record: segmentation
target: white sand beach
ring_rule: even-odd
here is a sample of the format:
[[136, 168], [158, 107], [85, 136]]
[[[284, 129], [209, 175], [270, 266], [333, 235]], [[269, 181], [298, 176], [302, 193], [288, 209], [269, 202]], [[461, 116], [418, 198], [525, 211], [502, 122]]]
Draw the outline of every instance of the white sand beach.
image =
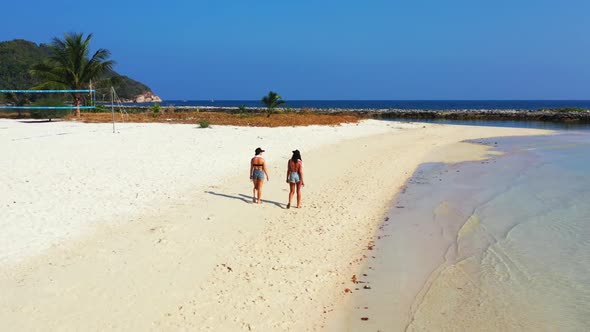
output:
[[[120, 124], [115, 135], [110, 124], [86, 124], [73, 122], [31, 123], [0, 119], [1, 182], [0, 207], [0, 325], [12, 331], [59, 330], [139, 330], [290, 331], [321, 330], [334, 311], [349, 295], [344, 286], [368, 254], [366, 249], [392, 198], [420, 163], [428, 161], [455, 161], [480, 158], [486, 155], [485, 147], [459, 142], [466, 139], [547, 133], [541, 130], [390, 122], [371, 120], [338, 126], [263, 128], [219, 126], [203, 130], [194, 125], [142, 123]], [[307, 175], [302, 209], [285, 209], [288, 191], [285, 176], [287, 160], [295, 148], [301, 150]], [[256, 146], [266, 149], [265, 157], [270, 168], [270, 181], [265, 184], [262, 205], [251, 204], [252, 186], [248, 178], [249, 161]]]

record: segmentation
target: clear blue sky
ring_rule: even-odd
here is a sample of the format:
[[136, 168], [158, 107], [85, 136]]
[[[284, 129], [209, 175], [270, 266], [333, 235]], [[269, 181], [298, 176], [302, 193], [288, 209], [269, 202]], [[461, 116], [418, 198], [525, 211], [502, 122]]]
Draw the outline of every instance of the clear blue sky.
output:
[[196, 1], [45, 1], [35, 0], [25, 5], [15, 1], [3, 2], [0, 23], [0, 40], [25, 39], [40, 43], [67, 32], [94, 33], [93, 47], [108, 48], [117, 64], [115, 70], [145, 83], [164, 99], [258, 99], [272, 89], [279, 92], [286, 100], [307, 99], [590, 99], [590, 1], [586, 0], [490, 0], [316, 1], [308, 0], [288, 1], [272, 0], [234, 1], [224, 0]]

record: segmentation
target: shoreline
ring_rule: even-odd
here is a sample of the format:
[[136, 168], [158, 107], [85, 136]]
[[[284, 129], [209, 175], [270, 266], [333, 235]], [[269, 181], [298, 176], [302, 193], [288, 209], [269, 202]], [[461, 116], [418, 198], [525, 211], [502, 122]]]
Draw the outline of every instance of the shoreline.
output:
[[[0, 313], [0, 319], [6, 326], [21, 326], [25, 329], [94, 328], [157, 330], [167, 328], [253, 330], [321, 330], [337, 304], [346, 299], [345, 285], [366, 255], [366, 245], [372, 238], [396, 192], [432, 150], [466, 139], [511, 135], [524, 135], [548, 133], [540, 130], [481, 127], [456, 127], [415, 124], [394, 128], [381, 126], [400, 125], [396, 123], [381, 123], [368, 128], [370, 134], [342, 139], [304, 150], [307, 176], [302, 210], [285, 210], [281, 206], [286, 198], [286, 186], [281, 180], [282, 166], [278, 160], [271, 164], [271, 181], [265, 185], [262, 207], [248, 204], [251, 187], [239, 171], [233, 176], [224, 175], [219, 183], [193, 187], [182, 195], [126, 222], [101, 224], [89, 235], [52, 248], [46, 252], [12, 268], [1, 267], [0, 280], [3, 288], [2, 306], [8, 311]], [[372, 188], [351, 195], [350, 188]], [[330, 127], [321, 129], [337, 133], [344, 129]]]
[[[366, 245], [366, 254], [367, 258], [345, 284], [351, 291], [350, 297], [341, 302], [328, 322], [325, 330], [330, 332], [345, 331], [380, 331], [384, 328], [393, 331], [406, 331], [414, 309], [428, 290], [432, 278], [451, 250], [446, 242], [449, 234], [453, 234], [450, 226], [428, 219], [427, 215], [432, 211], [428, 208], [422, 212], [423, 206], [414, 204], [421, 196], [409, 196], [408, 192], [412, 192], [428, 183], [427, 176], [437, 179], [443, 177], [430, 174], [434, 168], [435, 174], [445, 167], [454, 168], [458, 165], [475, 162], [488, 163], [499, 155], [495, 145], [481, 142], [486, 139], [497, 138], [502, 136], [481, 137], [448, 144], [432, 150], [408, 177], [385, 210], [372, 238]], [[399, 224], [397, 218], [402, 213], [409, 213], [403, 224]], [[423, 215], [419, 214], [424, 212], [424, 220], [407, 222]]]
[[[570, 166], [583, 145], [587, 151], [587, 133], [560, 133], [556, 135], [521, 138], [503, 137], [470, 141], [494, 147], [486, 160], [471, 160], [448, 164], [432, 163], [422, 164], [409, 181], [403, 193], [399, 193], [374, 238], [372, 255], [376, 256], [359, 271], [351, 288], [358, 290], [331, 323], [333, 331], [374, 331], [381, 330], [404, 331], [441, 330], [531, 330], [563, 328], [577, 330], [587, 325], [587, 316], [572, 308], [569, 303], [588, 303], [583, 291], [585, 284], [577, 284], [578, 280], [584, 280], [583, 268], [576, 269], [581, 259], [561, 260], [560, 254], [568, 249], [587, 254], [587, 243], [582, 236], [571, 240], [560, 233], [555, 221], [581, 231], [585, 224], [576, 222], [582, 213], [567, 215], [567, 211], [585, 201], [587, 177], [578, 175], [579, 181], [567, 181], [568, 176], [574, 177], [578, 168]], [[563, 205], [556, 200], [549, 202], [535, 197], [566, 197], [567, 190], [581, 193], [579, 200]], [[547, 238], [564, 239], [545, 251], [539, 250]], [[563, 265], [546, 264], [545, 257], [557, 257]], [[561, 294], [560, 302], [555, 300], [554, 294]], [[533, 198], [521, 200], [528, 192]], [[542, 184], [537, 184], [538, 178], [543, 178]]]
[[[422, 186], [437, 186], [436, 179], [443, 181], [443, 173], [450, 169], [454, 170], [465, 163], [490, 163], [501, 154], [495, 150], [497, 146], [492, 143], [483, 142], [478, 139], [454, 143], [433, 150], [426, 158], [427, 162], [421, 163], [406, 181], [402, 190], [396, 193], [376, 230], [372, 240], [368, 245], [371, 258], [361, 265], [354, 277], [347, 284], [353, 292], [351, 298], [341, 303], [336, 313], [328, 323], [327, 331], [379, 331], [385, 328], [392, 331], [404, 331], [408, 329], [415, 307], [421, 303], [441, 265], [448, 257], [452, 247], [446, 241], [454, 235], [452, 227], [439, 220], [434, 222], [427, 217], [431, 213], [438, 215], [428, 207], [423, 211], [424, 206], [415, 203], [429, 194]], [[406, 217], [399, 221], [400, 214]], [[423, 190], [418, 195], [413, 192]], [[419, 219], [410, 222], [414, 217]], [[366, 316], [366, 320], [359, 319]]]

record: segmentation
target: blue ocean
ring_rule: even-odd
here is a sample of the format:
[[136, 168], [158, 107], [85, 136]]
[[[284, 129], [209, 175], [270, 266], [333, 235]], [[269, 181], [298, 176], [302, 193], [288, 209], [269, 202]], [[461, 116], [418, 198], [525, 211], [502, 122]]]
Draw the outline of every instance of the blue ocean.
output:
[[433, 163], [421, 165], [395, 200], [375, 239], [375, 254], [359, 276], [362, 283], [349, 305], [346, 325], [350, 331], [588, 331], [590, 324], [590, 130], [562, 130], [553, 135], [528, 137], [509, 137], [477, 140], [472, 143], [490, 145], [492, 152], [487, 160], [449, 164]]
[[[299, 108], [321, 108], [328, 109], [332, 108], [351, 109], [415, 109], [438, 110], [463, 109], [512, 109], [535, 110], [543, 108], [590, 108], [590, 100], [291, 100], [287, 99], [284, 107]], [[187, 106], [218, 107], [238, 107], [244, 105], [248, 107], [265, 107], [259, 100], [166, 100], [160, 105]], [[146, 103], [141, 105], [151, 105]]]

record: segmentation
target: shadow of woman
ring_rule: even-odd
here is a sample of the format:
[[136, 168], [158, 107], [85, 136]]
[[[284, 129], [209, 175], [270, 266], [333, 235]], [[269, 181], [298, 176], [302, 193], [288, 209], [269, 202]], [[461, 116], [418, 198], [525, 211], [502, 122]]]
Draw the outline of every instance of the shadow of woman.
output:
[[[225, 194], [209, 191], [205, 191], [205, 194], [206, 193], [217, 196], [243, 201], [244, 203], [251, 204], [251, 196], [246, 195], [242, 194], [239, 194], [239, 196], [236, 196]], [[273, 201], [262, 199], [262, 202], [267, 203], [269, 203], [281, 208], [286, 209], [286, 205], [275, 201]]]

